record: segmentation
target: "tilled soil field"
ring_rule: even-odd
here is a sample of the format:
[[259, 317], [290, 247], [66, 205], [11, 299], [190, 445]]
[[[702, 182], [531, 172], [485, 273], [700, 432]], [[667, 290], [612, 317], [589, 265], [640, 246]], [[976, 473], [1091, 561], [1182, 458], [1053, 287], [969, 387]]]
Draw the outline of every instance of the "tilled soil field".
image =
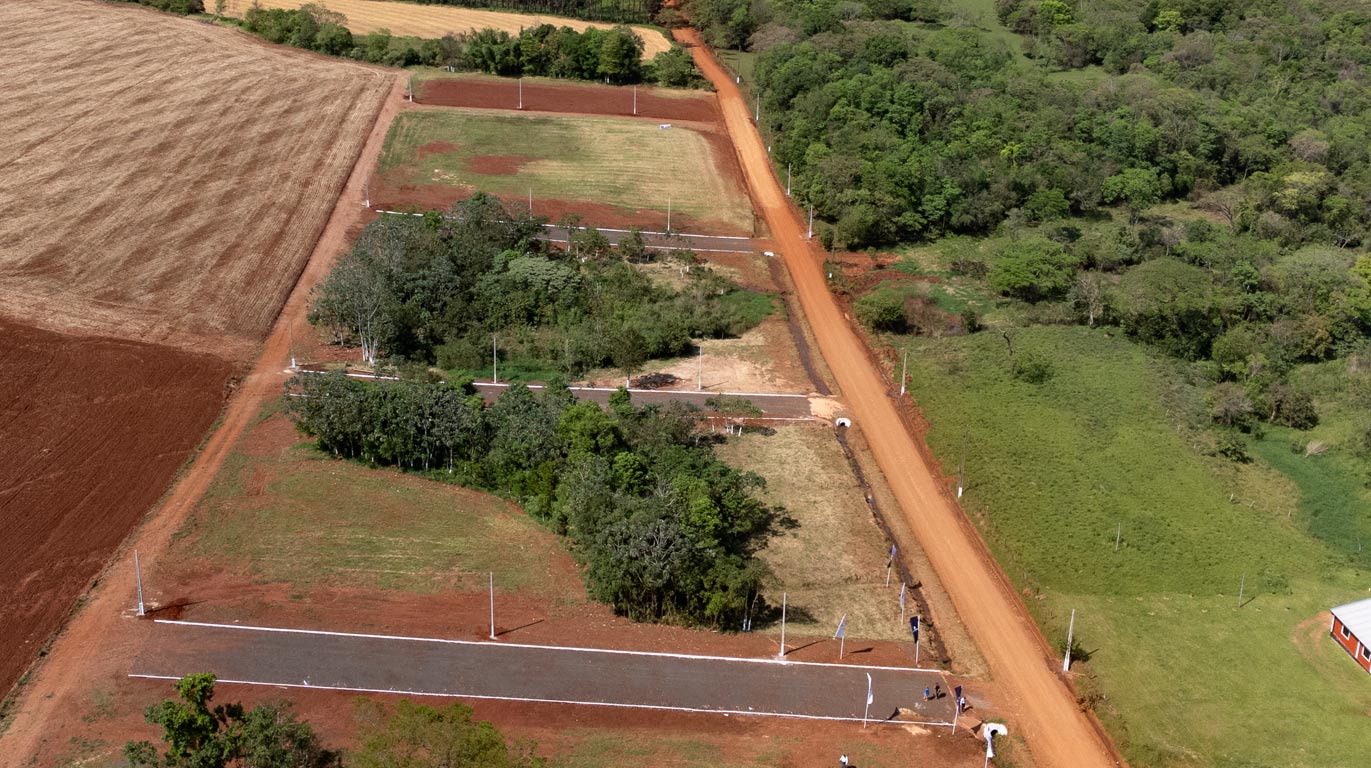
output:
[[8, 33], [0, 58], [0, 212], [0, 277], [6, 289], [0, 316], [50, 329], [214, 349], [226, 356], [243, 360], [271, 323], [314, 246], [394, 76], [381, 70], [269, 46], [235, 30], [140, 8], [70, 0], [0, 3], [0, 28]]
[[128, 341], [72, 337], [0, 322], [0, 478], [0, 620], [0, 697], [6, 694], [69, 610], [78, 594], [98, 572], [134, 524], [153, 505], [220, 411], [231, 366], [218, 358]]
[[[633, 88], [540, 81], [526, 78], [522, 86], [523, 110], [606, 116], [635, 116]], [[517, 109], [520, 103], [519, 84], [515, 79], [478, 76], [426, 78], [417, 89], [416, 98], [419, 103], [441, 106], [505, 109]], [[681, 121], [722, 124], [722, 117], [713, 95], [705, 92], [693, 93], [663, 92], [658, 89], [639, 87], [636, 96], [637, 117], [668, 121]]]

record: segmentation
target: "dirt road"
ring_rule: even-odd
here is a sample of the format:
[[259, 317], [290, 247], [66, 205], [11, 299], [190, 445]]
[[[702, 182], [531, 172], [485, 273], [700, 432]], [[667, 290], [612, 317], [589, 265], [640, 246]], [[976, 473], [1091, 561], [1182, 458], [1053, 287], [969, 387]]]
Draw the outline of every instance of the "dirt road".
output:
[[696, 63], [717, 90], [727, 129], [734, 142], [754, 203], [764, 216], [790, 272], [821, 351], [910, 524], [946, 588], [969, 633], [984, 654], [994, 678], [1006, 696], [1015, 729], [1026, 741], [1036, 763], [1044, 767], [1085, 768], [1118, 764], [1103, 736], [1077, 707], [1074, 699], [1045, 656], [1045, 643], [963, 514], [950, 502], [904, 425], [871, 358], [843, 315], [825, 283], [820, 249], [805, 239], [806, 229], [797, 210], [791, 207], [771, 167], [761, 138], [751, 123], [751, 112], [733, 80], [701, 44], [695, 30], [676, 30], [677, 39], [691, 47]]
[[[385, 136], [402, 103], [405, 90], [405, 78], [397, 75], [358, 159], [301, 276], [278, 317], [255, 366], [224, 413], [221, 424], [208, 439], [198, 457], [139, 532], [130, 537], [127, 546], [141, 551], [145, 565], [166, 547], [211, 483], [240, 435], [254, 422], [266, 400], [278, 396], [285, 378], [282, 372], [289, 362], [292, 326], [304, 327], [310, 289], [326, 276], [334, 261], [348, 246], [347, 230], [360, 220], [364, 209], [363, 184], [369, 170], [376, 165]], [[81, 707], [93, 689], [90, 684], [108, 670], [109, 657], [126, 651], [127, 634], [144, 632], [147, 623], [121, 621], [136, 592], [132, 568], [119, 561], [107, 570], [87, 605], [71, 620], [19, 700], [13, 722], [0, 739], [0, 765], [26, 765], [25, 757], [43, 754], [46, 740], [60, 743], [66, 738], [50, 726]]]

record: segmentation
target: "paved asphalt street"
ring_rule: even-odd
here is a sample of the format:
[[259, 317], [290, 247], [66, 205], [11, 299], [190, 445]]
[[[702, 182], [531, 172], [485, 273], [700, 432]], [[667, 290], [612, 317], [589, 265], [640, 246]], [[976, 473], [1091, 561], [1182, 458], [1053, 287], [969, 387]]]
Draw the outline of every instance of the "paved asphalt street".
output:
[[132, 676], [174, 679], [189, 673], [211, 671], [223, 682], [544, 702], [860, 721], [866, 701], [868, 672], [874, 696], [870, 709], [872, 723], [891, 719], [899, 706], [917, 711], [916, 722], [949, 723], [953, 715], [951, 697], [926, 703], [921, 700], [924, 687], [948, 683], [939, 671], [750, 659], [738, 659], [521, 645], [515, 643], [455, 641], [159, 621], [134, 667]]

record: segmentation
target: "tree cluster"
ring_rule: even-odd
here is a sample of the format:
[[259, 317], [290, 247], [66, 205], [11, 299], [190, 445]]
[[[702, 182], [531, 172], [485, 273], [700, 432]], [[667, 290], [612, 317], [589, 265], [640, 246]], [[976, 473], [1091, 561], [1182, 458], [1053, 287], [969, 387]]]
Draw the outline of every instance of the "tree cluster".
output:
[[708, 269], [690, 266], [683, 287], [673, 289], [656, 283], [628, 261], [651, 257], [632, 232], [616, 251], [594, 230], [567, 221], [572, 246], [560, 251], [540, 239], [543, 221], [505, 207], [492, 197], [478, 195], [443, 214], [432, 212], [423, 217], [386, 216], [370, 224], [316, 291], [310, 321], [331, 329], [338, 340], [360, 344], [369, 362], [381, 358], [436, 364], [446, 369], [478, 370], [491, 365], [492, 337], [498, 338], [501, 359], [542, 371], [557, 370], [572, 379], [593, 368], [613, 366], [630, 374], [648, 359], [690, 354], [694, 338], [716, 338], [741, 333], [759, 320], [728, 299], [741, 290]]
[[271, 42], [372, 63], [401, 67], [420, 65], [437, 66], [511, 76], [535, 76], [602, 81], [619, 84], [654, 82], [673, 87], [695, 87], [704, 83], [688, 53], [679, 47], [659, 54], [648, 64], [642, 62], [643, 42], [627, 25], [609, 29], [589, 28], [581, 32], [547, 23], [523, 29], [517, 36], [491, 28], [447, 35], [440, 39], [397, 37], [384, 28], [356, 37], [348, 30], [346, 16], [313, 2], [296, 9], [266, 8], [253, 4], [242, 17], [243, 28]]
[[601, 22], [642, 24], [651, 23], [663, 6], [662, 0], [416, 0], [421, 4], [447, 5], [485, 9], [492, 8], [530, 14], [548, 14]]
[[314, 437], [321, 449], [348, 458], [430, 472], [431, 476], [501, 493], [518, 501], [527, 511], [570, 540], [592, 596], [635, 620], [670, 620], [713, 626], [735, 625], [768, 572], [752, 554], [768, 539], [777, 513], [757, 499], [763, 480], [752, 473], [739, 473], [714, 457], [710, 444], [695, 432], [695, 413], [683, 406], [635, 408], [623, 388], [611, 398], [608, 412], [592, 402], [578, 402], [564, 386], [551, 384], [539, 394], [514, 384], [489, 408], [469, 389], [431, 382], [366, 383], [337, 374], [296, 376], [286, 406], [302, 432]]
[[167, 699], [145, 710], [146, 721], [162, 727], [166, 750], [163, 754], [149, 741], [126, 742], [123, 756], [133, 768], [364, 768], [452, 768], [456, 766], [481, 766], [485, 768], [543, 768], [545, 762], [532, 755], [531, 744], [510, 745], [490, 723], [471, 720], [473, 709], [457, 702], [440, 709], [402, 699], [392, 708], [370, 702], [360, 705], [364, 722], [356, 749], [344, 754], [323, 749], [309, 724], [297, 719], [288, 703], [266, 703], [249, 710], [237, 703], [210, 707], [216, 681], [214, 674], [198, 673], [181, 678], [174, 685], [180, 699]]
[[203, 0], [124, 0], [124, 1], [151, 7], [161, 11], [183, 15], [197, 14], [204, 12]]

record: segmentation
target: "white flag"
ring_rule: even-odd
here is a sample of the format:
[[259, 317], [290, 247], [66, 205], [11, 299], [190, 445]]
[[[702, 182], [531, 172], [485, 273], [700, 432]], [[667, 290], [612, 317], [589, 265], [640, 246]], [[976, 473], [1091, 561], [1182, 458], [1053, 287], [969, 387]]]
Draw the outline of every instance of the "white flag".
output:
[[846, 616], [843, 615], [838, 626], [833, 639], [844, 638], [845, 636], [845, 626]]
[[874, 701], [874, 697], [872, 683], [872, 678], [870, 673], [867, 673], [868, 681], [868, 688], [867, 705], [871, 705]]
[[902, 583], [901, 587], [900, 598], [899, 597], [901, 610], [904, 611], [906, 607], [906, 584]]

